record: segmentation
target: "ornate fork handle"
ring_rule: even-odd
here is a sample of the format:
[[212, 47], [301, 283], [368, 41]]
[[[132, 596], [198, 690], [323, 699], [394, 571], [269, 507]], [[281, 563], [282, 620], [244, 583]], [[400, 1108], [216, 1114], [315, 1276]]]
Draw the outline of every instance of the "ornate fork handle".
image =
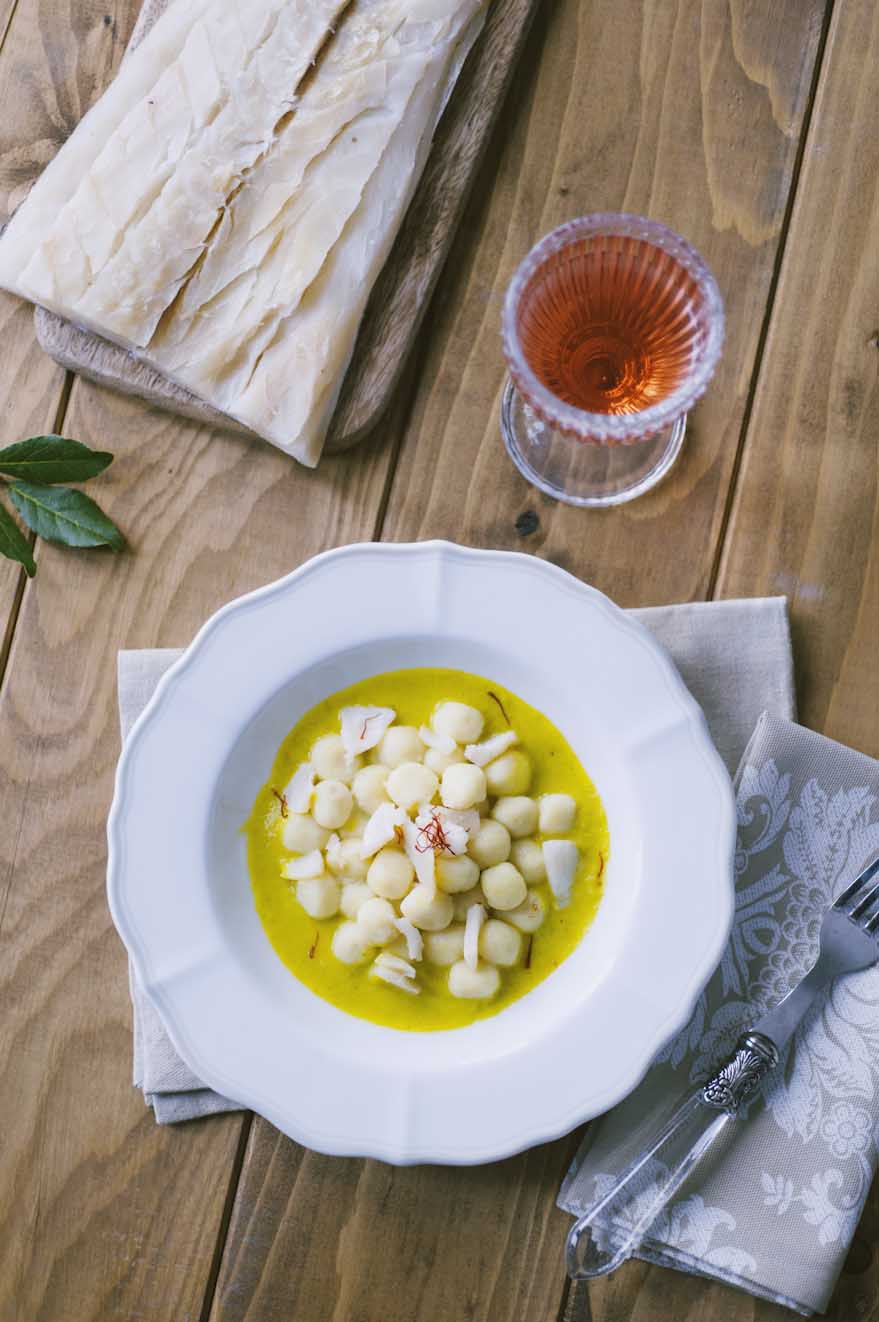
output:
[[738, 1041], [735, 1052], [701, 1089], [701, 1100], [709, 1106], [725, 1112], [735, 1112], [741, 1104], [759, 1085], [765, 1076], [778, 1062], [779, 1054], [774, 1042], [764, 1035], [756, 1032], [750, 1032], [743, 1035]]
[[664, 1206], [673, 1198], [689, 1174], [736, 1116], [743, 1102], [754, 1093], [767, 1073], [776, 1065], [780, 1054], [770, 1038], [752, 1030], [740, 1038], [734, 1052], [705, 1084], [691, 1092], [633, 1161], [621, 1171], [612, 1189], [570, 1231], [567, 1248], [567, 1270], [572, 1277], [591, 1277], [612, 1271], [629, 1256]]

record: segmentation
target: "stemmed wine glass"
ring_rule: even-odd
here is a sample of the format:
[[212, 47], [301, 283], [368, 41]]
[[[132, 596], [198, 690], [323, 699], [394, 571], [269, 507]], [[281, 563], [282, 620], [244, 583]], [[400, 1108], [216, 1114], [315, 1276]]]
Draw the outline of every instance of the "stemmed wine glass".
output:
[[503, 345], [509, 372], [501, 407], [501, 431], [509, 454], [526, 479], [551, 497], [578, 506], [608, 506], [628, 501], [652, 488], [670, 469], [682, 447], [687, 413], [706, 389], [720, 356], [724, 326], [723, 302], [716, 281], [700, 256], [685, 240], [661, 224], [628, 214], [606, 213], [576, 219], [557, 228], [539, 242], [519, 266], [508, 289], [503, 314]]

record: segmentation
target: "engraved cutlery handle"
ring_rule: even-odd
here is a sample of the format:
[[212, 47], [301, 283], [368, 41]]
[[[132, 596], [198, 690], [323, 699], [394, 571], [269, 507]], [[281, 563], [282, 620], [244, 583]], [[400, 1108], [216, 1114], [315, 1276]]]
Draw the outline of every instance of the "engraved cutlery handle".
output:
[[611, 1188], [574, 1224], [567, 1241], [567, 1271], [572, 1278], [594, 1277], [612, 1271], [633, 1253], [658, 1215], [674, 1197], [689, 1174], [735, 1119], [739, 1106], [752, 1093], [779, 1058], [774, 1042], [760, 1033], [750, 1032], [741, 1037], [734, 1052], [706, 1083], [690, 1093], [640, 1146], [637, 1156], [620, 1171]]

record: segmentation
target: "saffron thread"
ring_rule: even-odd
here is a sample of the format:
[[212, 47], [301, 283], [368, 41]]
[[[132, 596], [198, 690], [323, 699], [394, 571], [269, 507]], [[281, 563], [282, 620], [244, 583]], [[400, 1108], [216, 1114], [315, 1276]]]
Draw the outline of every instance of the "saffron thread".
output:
[[452, 853], [452, 851], [441, 820], [436, 813], [432, 813], [429, 820], [419, 832], [415, 842], [415, 849], [420, 853], [425, 853], [432, 848], [436, 852]]
[[487, 693], [490, 698], [497, 704], [506, 723], [509, 727], [511, 723], [503, 703], [499, 697], [495, 692], [488, 690]]
[[315, 956], [320, 936], [320, 932], [316, 931], [312, 942], [307, 953], [309, 959], [313, 959]]
[[360, 740], [362, 740], [366, 738], [368, 724], [372, 721], [378, 719], [378, 713], [365, 717], [359, 736]]
[[271, 792], [275, 797], [277, 799], [280, 806], [280, 816], [285, 819], [289, 816], [289, 810], [287, 800], [285, 795], [272, 787]]

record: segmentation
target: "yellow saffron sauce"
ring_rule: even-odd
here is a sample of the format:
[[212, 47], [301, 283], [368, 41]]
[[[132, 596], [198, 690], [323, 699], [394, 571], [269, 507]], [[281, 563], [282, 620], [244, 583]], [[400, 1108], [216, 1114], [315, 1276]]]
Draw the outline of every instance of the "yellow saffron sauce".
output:
[[[609, 845], [606, 816], [597, 791], [564, 737], [545, 716], [496, 682], [458, 670], [420, 668], [384, 673], [361, 681], [325, 699], [307, 713], [281, 743], [269, 778], [260, 790], [245, 828], [249, 868], [256, 909], [272, 946], [287, 968], [316, 994], [349, 1014], [397, 1029], [414, 1031], [451, 1030], [495, 1014], [541, 982], [574, 950], [594, 916], [601, 898]], [[333, 931], [344, 920], [341, 914], [321, 921], [309, 917], [297, 902], [293, 885], [282, 876], [282, 866], [293, 856], [282, 846], [280, 806], [274, 791], [283, 788], [319, 736], [338, 732], [340, 708], [357, 704], [391, 707], [397, 712], [396, 724], [417, 726], [428, 723], [435, 707], [443, 700], [460, 701], [478, 709], [486, 719], [481, 739], [513, 727], [534, 768], [529, 795], [565, 791], [577, 801], [577, 817], [570, 837], [580, 850], [580, 864], [568, 906], [559, 909], [546, 883], [535, 887], [546, 903], [545, 921], [532, 936], [522, 935], [522, 962], [502, 970], [498, 995], [487, 1001], [454, 998], [447, 989], [448, 969], [421, 961], [417, 966], [420, 995], [410, 995], [369, 976], [369, 964], [349, 966], [336, 959], [330, 948]]]

